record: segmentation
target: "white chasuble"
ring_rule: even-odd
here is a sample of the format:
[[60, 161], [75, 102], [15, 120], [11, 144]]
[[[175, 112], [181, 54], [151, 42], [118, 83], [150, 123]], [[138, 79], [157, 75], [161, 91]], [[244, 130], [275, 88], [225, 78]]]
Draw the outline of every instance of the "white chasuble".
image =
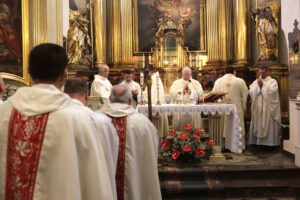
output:
[[111, 92], [112, 85], [111, 85], [110, 81], [106, 78], [100, 75], [96, 75], [93, 77], [95, 77], [93, 82], [91, 86], [91, 90], [90, 95], [93, 96], [98, 96], [103, 98], [104, 103], [108, 103]]
[[222, 77], [218, 79], [215, 83], [213, 90], [214, 91], [224, 92], [227, 93], [226, 98], [226, 102], [229, 104], [234, 104], [236, 107], [237, 111], [240, 121], [240, 126], [242, 129], [241, 133], [244, 137], [245, 135], [244, 117], [244, 113], [246, 110], [246, 105], [248, 94], [248, 89], [243, 79], [239, 78], [232, 74], [227, 74]]
[[[125, 81], [123, 81], [119, 84], [124, 85], [125, 85], [132, 91], [138, 91], [139, 94], [141, 92], [141, 88], [139, 84], [134, 81], [133, 80], [129, 83], [124, 80]], [[137, 106], [137, 102], [134, 100], [133, 100], [131, 105], [136, 108]]]
[[[192, 79], [189, 81], [187, 81], [181, 78], [173, 82], [172, 86], [171, 86], [170, 90], [172, 101], [173, 103], [179, 97], [182, 101], [183, 99], [183, 88], [187, 85], [188, 85], [191, 91], [190, 97], [190, 101], [191, 105], [196, 103], [198, 98], [201, 98], [203, 91], [201, 84], [196, 80]], [[179, 114], [173, 116], [173, 129], [183, 131], [184, 129], [184, 125], [188, 124], [192, 124], [196, 128], [202, 128], [202, 120], [200, 114], [194, 113], [191, 115], [187, 113], [186, 114], [178, 113]], [[179, 93], [181, 93], [181, 97], [180, 98]]]
[[251, 97], [252, 102], [251, 107], [251, 115], [252, 113], [251, 121], [249, 139], [250, 144], [264, 145], [273, 146], [279, 145], [280, 141], [279, 140], [279, 133], [281, 122], [280, 101], [278, 89], [278, 84], [276, 80], [268, 76], [268, 77], [262, 80], [264, 85], [260, 88], [256, 79], [250, 86], [249, 93]]
[[56, 200], [60, 199], [69, 200], [75, 200], [114, 199], [103, 149], [92, 121], [91, 115], [78, 107], [74, 105], [73, 101], [65, 94], [61, 93], [55, 86], [47, 84], [38, 84], [31, 87], [23, 87], [18, 89], [16, 93], [0, 106], [0, 114], [1, 112], [0, 124], [0, 199], [39, 199]]
[[111, 117], [119, 136], [119, 150], [117, 171], [116, 182], [117, 182], [118, 198], [128, 200], [160, 200], [161, 196], [160, 185], [158, 175], [157, 163], [158, 157], [158, 140], [156, 128], [153, 125], [143, 114], [139, 113], [130, 105], [118, 103], [110, 103], [102, 106], [100, 110], [103, 113]]

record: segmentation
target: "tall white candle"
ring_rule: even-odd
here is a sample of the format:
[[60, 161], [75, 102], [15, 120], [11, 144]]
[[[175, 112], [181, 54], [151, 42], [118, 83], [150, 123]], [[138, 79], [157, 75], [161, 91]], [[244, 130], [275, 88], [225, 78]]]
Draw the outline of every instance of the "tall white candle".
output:
[[143, 54], [142, 61], [143, 69], [145, 66], [145, 55]]
[[140, 84], [144, 84], [144, 74], [142, 73], [140, 73]]

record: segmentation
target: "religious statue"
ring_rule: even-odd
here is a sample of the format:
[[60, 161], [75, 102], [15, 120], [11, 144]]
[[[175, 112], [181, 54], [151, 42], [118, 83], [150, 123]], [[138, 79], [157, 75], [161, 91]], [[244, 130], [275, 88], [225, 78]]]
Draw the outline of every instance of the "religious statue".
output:
[[69, 63], [74, 64], [83, 65], [87, 65], [92, 63], [92, 56], [90, 52], [91, 46], [91, 42], [88, 29], [89, 24], [89, 20], [87, 18], [87, 14], [89, 10], [90, 9], [87, 8], [83, 9], [79, 9], [79, 11], [70, 10], [69, 21], [70, 26], [68, 31], [67, 38], [67, 53], [69, 61]]
[[270, 61], [275, 60], [277, 59], [278, 49], [278, 20], [279, 4], [271, 0], [267, 0], [262, 6], [257, 8], [257, 9], [252, 10], [252, 17], [257, 25], [257, 32], [259, 51], [259, 56], [258, 60], [263, 61]]

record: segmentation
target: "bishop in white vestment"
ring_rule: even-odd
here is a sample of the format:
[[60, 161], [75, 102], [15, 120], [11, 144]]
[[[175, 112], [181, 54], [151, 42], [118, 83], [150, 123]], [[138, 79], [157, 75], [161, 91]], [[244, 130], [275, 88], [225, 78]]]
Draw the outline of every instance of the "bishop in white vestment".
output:
[[102, 98], [104, 103], [108, 103], [109, 102], [109, 98], [112, 86], [109, 80], [108, 79], [109, 71], [109, 67], [105, 64], [101, 64], [98, 70], [98, 74], [94, 76], [94, 80], [91, 86], [91, 90], [90, 95], [93, 96], [98, 96]]
[[160, 185], [158, 175], [157, 163], [158, 155], [158, 138], [156, 129], [150, 121], [142, 114], [137, 112], [131, 105], [131, 92], [126, 86], [122, 85], [113, 86], [111, 97], [111, 102], [113, 103], [103, 105], [100, 110], [103, 113], [112, 118], [112, 122], [116, 128], [120, 140], [117, 171], [116, 179], [117, 187], [118, 199], [131, 200], [160, 200], [161, 196]]
[[268, 68], [263, 66], [259, 70], [260, 77], [251, 84], [249, 92], [252, 100], [251, 111], [252, 116], [251, 121], [249, 139], [250, 144], [262, 145], [271, 146], [276, 146], [280, 144], [280, 136], [279, 134], [281, 126], [281, 120], [280, 101], [278, 89], [278, 84], [276, 80], [268, 76]]
[[[232, 67], [227, 67], [226, 70], [226, 74], [222, 77], [216, 80], [213, 90], [214, 91], [224, 92], [227, 93], [226, 98], [226, 102], [230, 104], [234, 104], [236, 107], [237, 111], [240, 121], [240, 127], [242, 128], [241, 133], [243, 137], [243, 144], [245, 144], [244, 139], [245, 134], [244, 117], [244, 113], [246, 110], [246, 105], [248, 94], [248, 89], [244, 80], [235, 76], [234, 68]], [[224, 130], [223, 136], [225, 136], [225, 127]], [[226, 114], [225, 116], [225, 121], [226, 119]]]
[[[182, 78], [175, 81], [173, 83], [170, 89], [171, 97], [172, 95], [172, 99], [173, 103], [176, 99], [179, 99], [183, 101], [184, 97], [184, 93], [186, 89], [189, 92], [190, 104], [196, 104], [197, 100], [201, 98], [203, 91], [201, 84], [196, 80], [192, 79], [192, 73], [190, 67], [186, 67], [182, 69]], [[184, 125], [188, 124], [192, 124], [196, 128], [201, 128], [202, 126], [202, 122], [200, 114], [195, 113], [191, 115], [190, 114], [186, 114], [179, 113], [179, 114], [174, 116], [173, 121], [173, 129], [176, 130], [184, 130]]]

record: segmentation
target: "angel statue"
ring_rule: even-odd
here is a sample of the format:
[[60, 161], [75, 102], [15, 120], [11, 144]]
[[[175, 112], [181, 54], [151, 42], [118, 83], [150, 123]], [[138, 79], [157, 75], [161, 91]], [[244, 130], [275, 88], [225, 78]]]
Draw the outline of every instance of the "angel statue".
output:
[[279, 4], [275, 3], [271, 0], [267, 0], [261, 7], [252, 10], [252, 19], [257, 23], [257, 32], [259, 51], [259, 56], [258, 60], [261, 61], [270, 61], [275, 60], [277, 59], [278, 49], [278, 20]]
[[82, 65], [87, 65], [92, 63], [92, 57], [90, 52], [91, 46], [91, 42], [88, 29], [89, 21], [86, 16], [88, 11], [88, 9], [81, 9], [78, 11], [70, 10], [69, 19], [69, 29], [67, 35], [67, 53], [69, 61], [69, 63], [73, 64]]

